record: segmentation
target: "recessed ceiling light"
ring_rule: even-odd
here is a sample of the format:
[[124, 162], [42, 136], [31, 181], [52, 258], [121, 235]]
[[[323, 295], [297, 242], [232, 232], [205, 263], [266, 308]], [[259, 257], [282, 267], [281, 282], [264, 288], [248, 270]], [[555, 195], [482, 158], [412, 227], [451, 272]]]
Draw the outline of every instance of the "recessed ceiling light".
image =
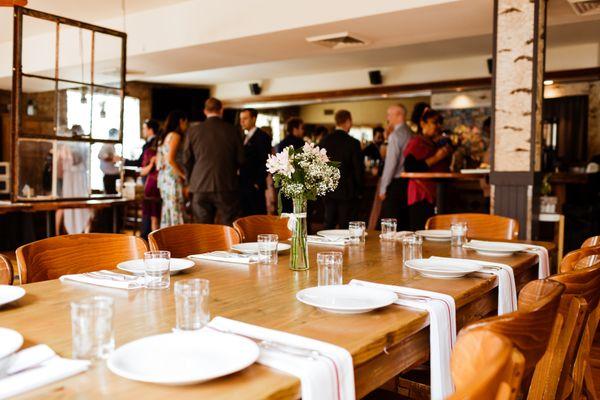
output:
[[547, 86], [550, 85], [551, 85], [555, 82], [552, 80], [544, 80], [543, 84]]

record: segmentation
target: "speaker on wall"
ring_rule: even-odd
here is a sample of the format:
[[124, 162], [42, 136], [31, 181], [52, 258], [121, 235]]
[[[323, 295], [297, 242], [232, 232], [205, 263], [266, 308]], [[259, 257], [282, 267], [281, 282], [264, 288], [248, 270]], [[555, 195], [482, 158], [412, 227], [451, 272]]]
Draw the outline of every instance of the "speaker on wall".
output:
[[371, 84], [373, 85], [377, 85], [382, 84], [382, 75], [380, 70], [372, 70], [374, 71], [369, 71], [369, 79]]
[[487, 65], [488, 71], [491, 75], [493, 72], [493, 58], [488, 58], [487, 61]]
[[262, 89], [259, 83], [250, 83], [249, 85], [250, 91], [252, 95], [260, 95], [262, 90]]

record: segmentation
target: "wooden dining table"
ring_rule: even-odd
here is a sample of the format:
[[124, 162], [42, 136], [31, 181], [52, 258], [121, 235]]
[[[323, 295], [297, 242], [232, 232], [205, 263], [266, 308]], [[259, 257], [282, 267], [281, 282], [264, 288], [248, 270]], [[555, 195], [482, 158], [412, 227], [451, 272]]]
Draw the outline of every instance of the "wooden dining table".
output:
[[[299, 290], [317, 285], [317, 252], [337, 250], [344, 252], [343, 281], [358, 279], [381, 283], [406, 286], [449, 294], [456, 300], [458, 330], [469, 322], [497, 312], [497, 281], [493, 275], [473, 275], [451, 280], [426, 278], [402, 265], [402, 242], [382, 242], [375, 231], [370, 231], [365, 244], [340, 247], [309, 245], [310, 269], [300, 273], [288, 269], [289, 254], [281, 253], [277, 265], [247, 265], [200, 261], [185, 273], [172, 276], [171, 288], [162, 290], [137, 289], [128, 291], [54, 280], [24, 285], [27, 294], [17, 302], [0, 308], [0, 326], [15, 329], [25, 337], [25, 346], [45, 343], [63, 357], [71, 357], [71, 331], [70, 302], [95, 295], [108, 295], [115, 299], [114, 329], [117, 347], [126, 343], [146, 336], [169, 332], [175, 324], [175, 306], [172, 281], [190, 278], [210, 279], [210, 311], [212, 316], [221, 316], [324, 341], [346, 348], [353, 357], [357, 398], [362, 397], [402, 372], [429, 360], [428, 313], [396, 305], [363, 314], [344, 315], [325, 312], [297, 301], [295, 296]], [[186, 386], [165, 386], [128, 380], [110, 372], [104, 362], [98, 362], [87, 372], [24, 394], [21, 398], [61, 399], [65, 398], [158, 399], [172, 398], [183, 399], [294, 399], [300, 397], [300, 382], [296, 377], [256, 364], [240, 372], [204, 383]], [[527, 253], [519, 253], [506, 257], [486, 257], [469, 250], [451, 247], [449, 243], [424, 240], [423, 257], [442, 256], [488, 260], [504, 263], [513, 267], [518, 288], [537, 277], [537, 256]]]

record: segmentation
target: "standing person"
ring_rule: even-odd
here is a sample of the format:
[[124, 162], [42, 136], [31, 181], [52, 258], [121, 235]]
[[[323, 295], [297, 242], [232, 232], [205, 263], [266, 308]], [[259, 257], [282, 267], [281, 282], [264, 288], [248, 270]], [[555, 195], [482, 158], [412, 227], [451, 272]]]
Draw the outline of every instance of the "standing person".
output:
[[392, 131], [388, 137], [388, 143], [385, 158], [383, 171], [379, 186], [379, 198], [382, 202], [381, 214], [381, 218], [396, 218], [398, 223], [398, 227], [401, 231], [407, 229], [409, 224], [407, 210], [407, 180], [399, 176], [404, 172], [404, 150], [411, 136], [411, 132], [406, 123], [406, 108], [401, 104], [390, 106], [387, 111], [387, 121], [388, 125]]
[[158, 172], [156, 159], [157, 153], [157, 135], [159, 131], [158, 121], [148, 119], [144, 121], [142, 130], [143, 134], [147, 141], [143, 148], [143, 152], [141, 158], [141, 175], [144, 182], [144, 199], [142, 205], [142, 219], [141, 236], [146, 239], [148, 234], [160, 227], [161, 205], [161, 201], [160, 192], [158, 188]]
[[222, 102], [215, 98], [210, 98], [205, 102], [204, 113], [208, 119], [191, 127], [185, 146], [184, 156], [192, 197], [192, 207], [196, 223], [214, 223], [217, 210], [224, 225], [231, 225], [239, 213], [238, 168], [242, 165], [244, 158], [242, 141], [235, 127], [222, 120], [223, 111]]
[[240, 123], [245, 132], [244, 145], [244, 162], [240, 170], [241, 207], [243, 216], [254, 215], [263, 215], [267, 213], [265, 191], [267, 187], [267, 175], [266, 164], [268, 157], [271, 153], [271, 138], [267, 133], [256, 127], [256, 119], [259, 113], [254, 109], [243, 109], [240, 113]]
[[291, 145], [296, 149], [301, 148], [304, 144], [304, 127], [303, 120], [299, 118], [295, 117], [291, 117], [286, 124], [286, 137], [282, 140], [281, 140], [277, 146], [277, 152], [281, 152], [285, 148]]
[[[116, 154], [115, 148], [112, 143], [104, 143], [101, 148], [98, 154], [98, 158], [100, 159], [100, 168], [104, 175], [103, 182], [105, 194], [117, 194], [116, 182], [120, 177], [120, 168], [116, 165], [122, 158]], [[118, 139], [118, 130], [114, 128], [109, 130], [109, 139], [116, 140]]]
[[373, 140], [369, 145], [364, 148], [363, 153], [364, 157], [366, 157], [371, 160], [381, 161], [382, 158], [380, 150], [382, 145], [384, 144], [384, 128], [380, 126], [373, 128]]
[[[436, 172], [449, 171], [449, 157], [452, 153], [452, 148], [449, 144], [441, 145], [438, 141], [441, 137], [441, 127], [443, 120], [442, 116], [435, 110], [429, 109], [424, 112], [419, 125], [419, 134], [411, 138], [404, 152], [405, 161], [404, 161], [406, 172]], [[412, 231], [423, 229], [428, 218], [434, 215], [436, 195], [436, 183], [430, 180], [414, 179], [410, 178], [408, 185], [408, 199], [410, 226]]]
[[363, 166], [360, 142], [348, 134], [352, 125], [352, 118], [350, 112], [346, 110], [338, 110], [335, 115], [336, 129], [321, 141], [321, 147], [326, 149], [330, 160], [339, 162], [340, 180], [336, 190], [325, 196], [325, 229], [333, 229], [337, 226], [341, 229], [346, 229], [349, 222], [356, 218], [356, 210], [359, 198], [362, 194]]
[[158, 176], [157, 183], [162, 201], [162, 207], [160, 227], [166, 227], [185, 223], [184, 222], [185, 211], [183, 189], [186, 177], [183, 167], [177, 160], [179, 152], [183, 145], [185, 133], [188, 127], [188, 120], [186, 114], [181, 111], [172, 111], [168, 116], [165, 122], [158, 141], [157, 155], [157, 159]]

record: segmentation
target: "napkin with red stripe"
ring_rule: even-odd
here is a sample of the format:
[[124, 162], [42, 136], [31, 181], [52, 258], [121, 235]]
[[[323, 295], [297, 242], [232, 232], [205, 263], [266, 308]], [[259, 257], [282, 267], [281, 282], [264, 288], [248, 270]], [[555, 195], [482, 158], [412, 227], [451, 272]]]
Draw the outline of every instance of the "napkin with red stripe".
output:
[[451, 376], [450, 363], [450, 356], [456, 340], [456, 305], [453, 297], [445, 294], [401, 286], [388, 285], [358, 280], [352, 280], [349, 284], [381, 289], [394, 292], [400, 295], [426, 297], [427, 299], [420, 299], [407, 297], [403, 298], [399, 297], [395, 304], [401, 305], [429, 312], [430, 338], [430, 352], [431, 396], [432, 400], [444, 399], [454, 392]]
[[216, 317], [208, 324], [208, 328], [252, 338], [258, 341], [266, 341], [265, 345], [261, 346], [258, 363], [279, 370], [286, 372], [297, 377], [301, 380], [301, 396], [303, 400], [355, 400], [354, 371], [352, 357], [347, 350], [332, 344], [276, 330], [269, 329], [258, 326], [221, 317]]
[[[538, 279], [543, 279], [547, 278], [550, 274], [550, 267], [549, 254], [547, 249], [543, 246], [536, 245], [530, 244], [523, 244], [528, 248], [522, 251], [529, 253], [538, 255]], [[476, 240], [471, 240], [470, 243], [483, 243], [481, 244], [490, 243], [499, 243], [495, 242]], [[514, 244], [514, 242], [506, 242], [504, 243]]]

